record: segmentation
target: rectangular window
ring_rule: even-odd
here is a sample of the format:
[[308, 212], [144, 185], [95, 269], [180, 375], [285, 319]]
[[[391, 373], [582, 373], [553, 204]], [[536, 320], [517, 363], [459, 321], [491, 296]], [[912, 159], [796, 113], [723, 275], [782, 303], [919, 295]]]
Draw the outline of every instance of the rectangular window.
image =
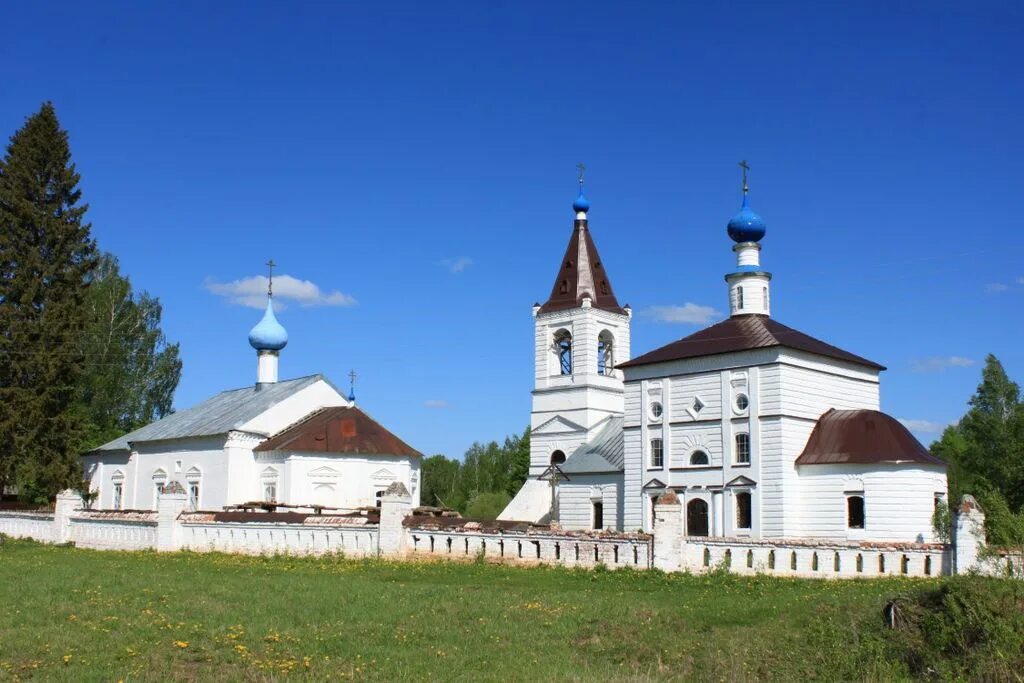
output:
[[191, 510], [198, 510], [199, 506], [199, 495], [200, 491], [198, 483], [191, 483], [189, 486], [189, 505]]
[[123, 503], [123, 484], [119, 483], [115, 483], [113, 486], [113, 490], [112, 509], [118, 510], [122, 509]]
[[750, 464], [750, 435], [746, 433], [735, 434], [735, 462], [738, 464]]
[[744, 307], [744, 296], [742, 287], [737, 287], [737, 299], [738, 303], [737, 308], [742, 310]]
[[269, 483], [265, 484], [264, 491], [264, 502], [277, 502], [276, 489], [276, 483]]
[[154, 509], [158, 508], [160, 496], [164, 493], [164, 483], [156, 483], [154, 490]]
[[752, 520], [751, 495], [749, 492], [741, 492], [736, 494], [736, 527], [739, 529], [745, 529], [749, 530], [752, 526], [751, 521]]
[[662, 438], [653, 438], [650, 442], [650, 466], [654, 468], [662, 468], [664, 463], [663, 452], [663, 442]]
[[598, 530], [604, 528], [603, 517], [603, 502], [593, 502], [593, 529]]
[[847, 527], [851, 529], [865, 529], [865, 508], [863, 496], [855, 495], [847, 496]]

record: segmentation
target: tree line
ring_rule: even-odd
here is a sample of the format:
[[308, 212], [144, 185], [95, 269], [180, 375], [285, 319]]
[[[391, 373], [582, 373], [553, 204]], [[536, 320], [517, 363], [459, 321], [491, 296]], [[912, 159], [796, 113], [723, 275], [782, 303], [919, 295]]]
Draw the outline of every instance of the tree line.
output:
[[168, 342], [161, 329], [161, 304], [146, 292], [135, 293], [128, 278], [120, 272], [117, 258], [101, 251], [92, 236], [79, 184], [81, 179], [72, 158], [68, 132], [61, 127], [52, 103], [46, 102], [11, 137], [0, 165], [0, 495], [16, 495], [23, 500], [40, 503], [50, 500], [60, 489], [81, 484], [80, 454], [169, 413], [182, 368], [178, 344]]
[[[1020, 387], [1008, 377], [1002, 364], [993, 354], [986, 357], [980, 383], [968, 403], [968, 411], [957, 423], [946, 428], [940, 439], [932, 444], [931, 452], [947, 462], [951, 506], [955, 506], [963, 494], [974, 494], [986, 516], [986, 532], [990, 543], [1000, 546], [1024, 546], [1024, 404], [1021, 399]], [[937, 524], [946, 536], [952, 516], [949, 510], [941, 510]]]
[[505, 507], [522, 486], [527, 477], [529, 468], [530, 437], [528, 427], [522, 434], [507, 437], [501, 445], [493, 441], [487, 444], [475, 443], [467, 450], [462, 462], [437, 454], [424, 459], [421, 466], [421, 504], [454, 509], [470, 518], [494, 519]]

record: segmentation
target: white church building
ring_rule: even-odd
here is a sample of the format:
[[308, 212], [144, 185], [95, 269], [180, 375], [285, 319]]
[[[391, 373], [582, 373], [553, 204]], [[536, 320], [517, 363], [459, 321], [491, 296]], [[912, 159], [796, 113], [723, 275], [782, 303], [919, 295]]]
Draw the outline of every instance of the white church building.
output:
[[558, 523], [565, 529], [653, 530], [653, 501], [670, 489], [682, 501], [683, 534], [697, 536], [932, 542], [935, 505], [947, 496], [946, 465], [927, 451], [897, 420], [880, 411], [880, 374], [885, 367], [786, 326], [771, 317], [770, 274], [759, 263], [765, 224], [748, 206], [745, 176], [742, 209], [727, 225], [737, 266], [726, 277], [730, 316], [717, 324], [642, 355], [630, 357], [630, 309], [619, 305], [588, 225], [589, 204], [580, 185], [572, 234], [548, 300], [535, 308], [535, 383], [531, 421], [531, 477], [499, 518]]
[[84, 471], [93, 491], [99, 493], [94, 507], [111, 510], [155, 510], [159, 494], [170, 481], [177, 481], [188, 491], [190, 509], [217, 511], [226, 506], [257, 503], [350, 510], [362, 507], [379, 507], [382, 494], [394, 481], [404, 484], [418, 506], [420, 491], [420, 453], [392, 434], [355, 405], [354, 391], [347, 397], [322, 374], [278, 381], [279, 356], [289, 337], [276, 318], [269, 292], [266, 313], [249, 334], [249, 343], [257, 351], [257, 380], [254, 385], [222, 392], [193, 407], [179, 411], [103, 445], [83, 456]]

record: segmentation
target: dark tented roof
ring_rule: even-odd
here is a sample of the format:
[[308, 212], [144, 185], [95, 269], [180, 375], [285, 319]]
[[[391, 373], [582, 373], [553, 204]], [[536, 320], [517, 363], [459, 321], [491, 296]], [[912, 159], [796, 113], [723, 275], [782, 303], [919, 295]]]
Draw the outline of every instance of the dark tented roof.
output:
[[623, 416], [614, 416], [607, 418], [606, 423], [595, 435], [593, 439], [576, 449], [560, 468], [567, 475], [575, 474], [621, 472], [624, 468], [624, 449]]
[[318, 374], [269, 384], [224, 391], [191, 408], [178, 411], [105, 444], [94, 451], [130, 450], [130, 442], [138, 442], [219, 435], [239, 428], [270, 408], [301, 390], [319, 381], [327, 381], [323, 375]]
[[790, 348], [866, 366], [879, 370], [885, 370], [884, 366], [831, 345], [782, 324], [765, 315], [757, 314], [736, 315], [700, 331], [633, 359], [618, 366], [623, 368], [684, 359], [776, 346]]
[[257, 446], [254, 451], [288, 450], [292, 451], [371, 455], [405, 455], [419, 458], [421, 454], [356, 407], [340, 406], [323, 408]]
[[933, 456], [899, 421], [884, 413], [873, 410], [838, 410], [832, 409], [820, 417], [803, 451], [796, 461], [796, 465], [831, 464], [842, 464], [846, 463], [867, 464], [910, 462], [933, 465], [945, 465], [943, 461]]
[[578, 307], [582, 304], [585, 293], [590, 296], [593, 307], [618, 313], [624, 312], [618, 303], [587, 225], [587, 220], [575, 220], [574, 229], [558, 272], [549, 299], [540, 309], [541, 313]]

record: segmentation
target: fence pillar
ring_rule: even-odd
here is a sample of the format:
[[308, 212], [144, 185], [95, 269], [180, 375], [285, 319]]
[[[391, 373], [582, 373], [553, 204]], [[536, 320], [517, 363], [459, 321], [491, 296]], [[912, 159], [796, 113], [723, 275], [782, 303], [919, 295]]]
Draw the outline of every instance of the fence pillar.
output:
[[964, 495], [957, 508], [954, 535], [954, 573], [959, 574], [981, 569], [979, 555], [985, 544], [985, 515], [972, 495]]
[[653, 567], [668, 572], [679, 571], [682, 567], [682, 543], [681, 503], [674, 491], [670, 490], [658, 497], [655, 506], [655, 522], [653, 530], [654, 539], [653, 544]]
[[378, 551], [385, 555], [399, 555], [404, 554], [406, 547], [406, 533], [402, 522], [410, 513], [412, 505], [411, 495], [401, 482], [393, 482], [383, 494], [381, 500], [381, 510], [378, 534]]
[[73, 512], [84, 507], [83, 498], [75, 491], [68, 489], [59, 493], [56, 498], [54, 514], [53, 539], [54, 543], [66, 543], [72, 540], [70, 516]]
[[188, 498], [184, 488], [180, 482], [176, 480], [167, 484], [159, 496], [157, 521], [156, 546], [158, 551], [173, 551], [180, 550], [182, 541], [180, 514], [188, 507]]

